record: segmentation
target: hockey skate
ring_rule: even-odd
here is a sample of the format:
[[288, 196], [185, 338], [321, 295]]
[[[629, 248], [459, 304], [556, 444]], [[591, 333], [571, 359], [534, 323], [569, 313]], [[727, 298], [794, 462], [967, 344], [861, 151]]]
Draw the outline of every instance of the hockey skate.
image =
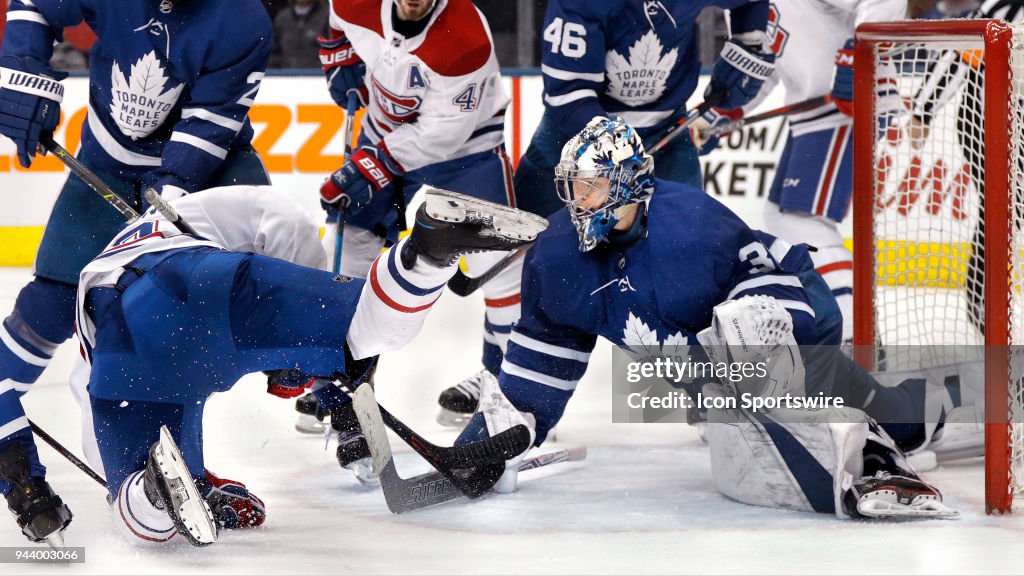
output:
[[325, 419], [330, 414], [321, 407], [319, 401], [311, 392], [295, 400], [295, 410], [299, 413], [295, 425], [296, 431], [306, 434], [316, 434], [323, 435], [329, 426]]
[[218, 535], [218, 528], [213, 514], [208, 504], [202, 497], [191, 474], [186, 465], [180, 451], [166, 426], [161, 426], [160, 440], [151, 446], [144, 476], [144, 488], [147, 496], [154, 505], [166, 511], [180, 532], [195, 546], [205, 546], [215, 542]]
[[880, 471], [873, 476], [864, 477], [856, 481], [845, 496], [846, 511], [854, 516], [873, 518], [900, 517], [959, 517], [959, 512], [945, 505], [938, 490], [910, 474], [903, 475]]
[[24, 535], [33, 542], [45, 541], [54, 549], [64, 548], [63, 531], [71, 521], [73, 516], [70, 510], [54, 492], [43, 478], [30, 476], [30, 467], [29, 460], [25, 447], [16, 441], [0, 454], [0, 477], [12, 485], [12, 489], [6, 498], [10, 511], [15, 515]]
[[331, 414], [331, 428], [337, 434], [338, 446], [336, 452], [337, 459], [342, 468], [352, 471], [358, 481], [364, 486], [373, 487], [379, 486], [380, 481], [376, 472], [373, 467], [372, 456], [351, 402], [349, 402], [333, 410]]
[[472, 197], [443, 190], [431, 189], [426, 192], [425, 200], [416, 213], [416, 221], [408, 242], [402, 250], [401, 259], [406, 269], [411, 269], [415, 264], [417, 256], [436, 266], [450, 266], [463, 254], [486, 251], [505, 251], [514, 249], [534, 241], [539, 233], [547, 227], [547, 222], [544, 218], [516, 209]]
[[488, 371], [484, 369], [442, 392], [438, 400], [440, 411], [437, 416], [437, 421], [441, 426], [463, 428], [475, 412], [479, 402], [483, 378], [489, 375]]

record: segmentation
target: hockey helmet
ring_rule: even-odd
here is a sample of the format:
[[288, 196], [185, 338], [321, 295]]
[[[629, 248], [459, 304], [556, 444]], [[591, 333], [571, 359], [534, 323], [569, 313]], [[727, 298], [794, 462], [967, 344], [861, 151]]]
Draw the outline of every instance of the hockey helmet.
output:
[[571, 219], [578, 232], [581, 252], [587, 252], [606, 239], [623, 214], [619, 212], [623, 207], [648, 201], [654, 190], [653, 159], [644, 149], [641, 139], [634, 129], [618, 117], [611, 119], [596, 115], [581, 132], [568, 141], [562, 150], [559, 164], [555, 168], [555, 186], [560, 199], [567, 205]]

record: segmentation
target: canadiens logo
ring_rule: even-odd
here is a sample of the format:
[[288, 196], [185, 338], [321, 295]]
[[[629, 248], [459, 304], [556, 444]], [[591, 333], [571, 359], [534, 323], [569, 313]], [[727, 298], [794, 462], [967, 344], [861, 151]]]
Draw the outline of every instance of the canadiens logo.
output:
[[766, 30], [769, 40], [771, 51], [778, 57], [782, 55], [789, 37], [789, 33], [780, 24], [781, 17], [777, 7], [774, 3], [770, 5], [768, 23]]
[[374, 78], [372, 81], [374, 96], [377, 103], [385, 117], [392, 122], [398, 124], [414, 121], [418, 115], [418, 109], [422, 102], [422, 98], [415, 96], [402, 96], [394, 94], [386, 89]]

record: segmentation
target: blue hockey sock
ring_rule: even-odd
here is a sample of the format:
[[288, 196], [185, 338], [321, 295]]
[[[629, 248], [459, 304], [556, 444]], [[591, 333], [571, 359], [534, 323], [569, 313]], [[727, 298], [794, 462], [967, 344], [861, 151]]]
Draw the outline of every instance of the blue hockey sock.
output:
[[38, 277], [21, 290], [12, 313], [0, 325], [0, 382], [11, 380], [17, 383], [29, 384], [35, 381], [49, 363], [56, 348], [73, 334], [76, 286]]

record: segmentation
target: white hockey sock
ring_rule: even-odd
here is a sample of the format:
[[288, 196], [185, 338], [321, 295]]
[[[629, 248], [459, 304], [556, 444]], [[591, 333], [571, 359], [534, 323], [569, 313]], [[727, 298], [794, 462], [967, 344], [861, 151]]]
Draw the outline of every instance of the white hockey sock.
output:
[[144, 472], [140, 470], [130, 475], [122, 484], [113, 505], [115, 524], [130, 540], [138, 544], [157, 544], [166, 542], [177, 534], [177, 530], [168, 513], [155, 507], [149, 500], [144, 492], [143, 481]]
[[843, 319], [843, 341], [852, 339], [853, 325], [853, 286], [852, 253], [842, 245], [833, 246], [820, 246], [816, 252], [811, 252], [811, 257], [816, 269], [825, 281], [835, 297], [840, 309]]
[[[505, 352], [512, 324], [519, 319], [521, 311], [521, 281], [523, 262], [520, 258], [482, 286], [481, 290], [485, 298], [486, 314], [484, 334], [485, 342], [497, 346], [502, 354]], [[472, 276], [483, 274], [504, 257], [507, 252], [490, 252], [467, 255], [466, 260]]]
[[348, 334], [347, 341], [356, 360], [400, 348], [409, 342], [419, 331], [430, 309], [443, 292], [444, 285], [455, 273], [457, 266], [438, 267], [429, 264], [419, 257], [412, 270], [406, 270], [401, 262], [400, 253], [408, 239], [404, 239], [383, 254], [372, 264], [368, 278], [363, 288]]

